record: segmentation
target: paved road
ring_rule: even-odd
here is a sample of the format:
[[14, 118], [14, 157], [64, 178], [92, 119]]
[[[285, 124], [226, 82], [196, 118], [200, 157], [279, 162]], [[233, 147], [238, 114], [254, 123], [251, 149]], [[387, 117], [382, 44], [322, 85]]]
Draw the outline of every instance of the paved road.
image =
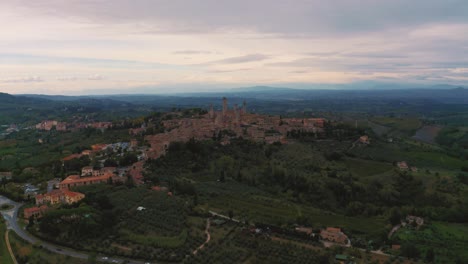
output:
[[[25, 240], [32, 244], [38, 244], [52, 252], [63, 255], [65, 255], [81, 259], [88, 259], [89, 254], [85, 252], [81, 252], [68, 248], [52, 244], [48, 242], [43, 241], [33, 236], [20, 227], [17, 222], [17, 218], [19, 209], [22, 205], [22, 203], [17, 203], [5, 197], [0, 195], [0, 206], [3, 204], [10, 204], [14, 206], [11, 210], [0, 211], [7, 223], [7, 228], [12, 230]], [[122, 263], [125, 261], [129, 261], [126, 263], [135, 264], [143, 264], [144, 262], [140, 261], [121, 258], [111, 257], [107, 257], [103, 255], [100, 255], [96, 257], [98, 261], [112, 263]]]

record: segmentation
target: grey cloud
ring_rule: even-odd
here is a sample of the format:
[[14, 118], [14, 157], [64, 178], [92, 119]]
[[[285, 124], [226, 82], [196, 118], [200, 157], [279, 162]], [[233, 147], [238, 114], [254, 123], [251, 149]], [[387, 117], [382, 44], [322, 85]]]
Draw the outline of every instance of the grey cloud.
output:
[[266, 33], [302, 36], [322, 36], [326, 34], [344, 34], [361, 32], [378, 31], [391, 28], [405, 28], [434, 23], [468, 23], [468, 2], [464, 0], [415, 0], [411, 1], [403, 0], [382, 1], [366, 0], [333, 1], [305, 0], [292, 1], [270, 0], [240, 0], [236, 1], [222, 0], [189, 1], [185, 0], [150, 0], [130, 1], [126, 0], [98, 1], [58, 0], [36, 1], [18, 0], [8, 4], [15, 4], [25, 8], [51, 16], [71, 17], [103, 24], [126, 23], [134, 23], [140, 29], [148, 32], [184, 34], [192, 32], [196, 34], [206, 32], [246, 30]]
[[250, 68], [240, 68], [240, 69], [224, 70], [216, 70], [206, 71], [209, 73], [229, 73], [233, 72], [248, 71], [252, 69]]
[[261, 61], [266, 60], [270, 58], [270, 56], [263, 54], [250, 54], [246, 55], [227, 58], [215, 61], [213, 61], [207, 64], [236, 64], [252, 62]]
[[364, 58], [369, 58], [388, 59], [406, 58], [409, 56], [394, 54], [383, 52], [365, 53], [366, 52], [360, 53], [356, 53], [358, 52], [354, 53], [346, 53], [342, 54], [343, 57], [347, 57]]

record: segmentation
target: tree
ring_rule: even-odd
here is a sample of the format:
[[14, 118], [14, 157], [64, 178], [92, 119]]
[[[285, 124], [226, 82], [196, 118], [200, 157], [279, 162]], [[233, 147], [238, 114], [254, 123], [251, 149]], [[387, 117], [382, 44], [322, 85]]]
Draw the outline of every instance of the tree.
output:
[[7, 182], [6, 177], [4, 177], [1, 179], [1, 183], [4, 189], [5, 189], [6, 184]]
[[434, 262], [435, 256], [434, 250], [435, 249], [431, 248], [426, 251], [426, 255], [425, 258], [426, 262], [430, 263]]
[[391, 209], [390, 212], [389, 220], [392, 225], [397, 225], [401, 223], [401, 220], [402, 216], [401, 212], [399, 208], [394, 207], [394, 208]]
[[417, 248], [414, 244], [403, 244], [401, 248], [401, 255], [402, 255], [409, 258], [418, 258], [420, 254], [419, 250]]
[[96, 263], [97, 259], [97, 254], [94, 252], [93, 252], [89, 254], [88, 257], [88, 263], [92, 264]]

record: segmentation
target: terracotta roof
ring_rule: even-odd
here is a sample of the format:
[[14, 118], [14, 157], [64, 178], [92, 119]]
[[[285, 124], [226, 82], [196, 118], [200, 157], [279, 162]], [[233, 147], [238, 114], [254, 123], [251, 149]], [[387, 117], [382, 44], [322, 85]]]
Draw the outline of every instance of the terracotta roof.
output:
[[68, 184], [82, 182], [88, 182], [94, 180], [107, 180], [108, 178], [113, 176], [114, 175], [109, 173], [101, 176], [82, 177], [81, 177], [78, 175], [73, 175], [69, 176], [60, 183], [62, 184]]
[[71, 160], [77, 158], [79, 158], [83, 155], [81, 154], [72, 154], [62, 159], [65, 161]]
[[24, 211], [25, 214], [28, 213], [36, 212], [42, 210], [38, 207], [33, 207], [29, 208], [25, 208]]
[[70, 197], [74, 197], [83, 195], [82, 193], [70, 191], [68, 190], [62, 190], [63, 194]]
[[341, 228], [328, 227], [327, 226], [326, 231], [331, 232], [341, 232]]

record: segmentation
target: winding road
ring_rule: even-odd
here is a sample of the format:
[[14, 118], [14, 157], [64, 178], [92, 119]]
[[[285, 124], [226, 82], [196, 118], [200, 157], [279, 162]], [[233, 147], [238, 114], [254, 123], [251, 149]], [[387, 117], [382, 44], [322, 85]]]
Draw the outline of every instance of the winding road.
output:
[[[81, 259], [89, 259], [89, 253], [77, 251], [72, 249], [52, 244], [53, 243], [46, 242], [30, 234], [18, 225], [18, 212], [20, 208], [23, 204], [15, 202], [5, 197], [0, 195], [0, 206], [3, 204], [10, 204], [14, 206], [14, 207], [8, 210], [1, 211], [2, 215], [6, 221], [8, 229], [12, 230], [22, 238], [32, 244], [40, 245], [44, 248], [54, 253], [68, 256]], [[146, 262], [135, 260], [113, 257], [109, 257], [102, 255], [98, 255], [97, 260], [101, 262], [116, 263], [142, 264]]]

